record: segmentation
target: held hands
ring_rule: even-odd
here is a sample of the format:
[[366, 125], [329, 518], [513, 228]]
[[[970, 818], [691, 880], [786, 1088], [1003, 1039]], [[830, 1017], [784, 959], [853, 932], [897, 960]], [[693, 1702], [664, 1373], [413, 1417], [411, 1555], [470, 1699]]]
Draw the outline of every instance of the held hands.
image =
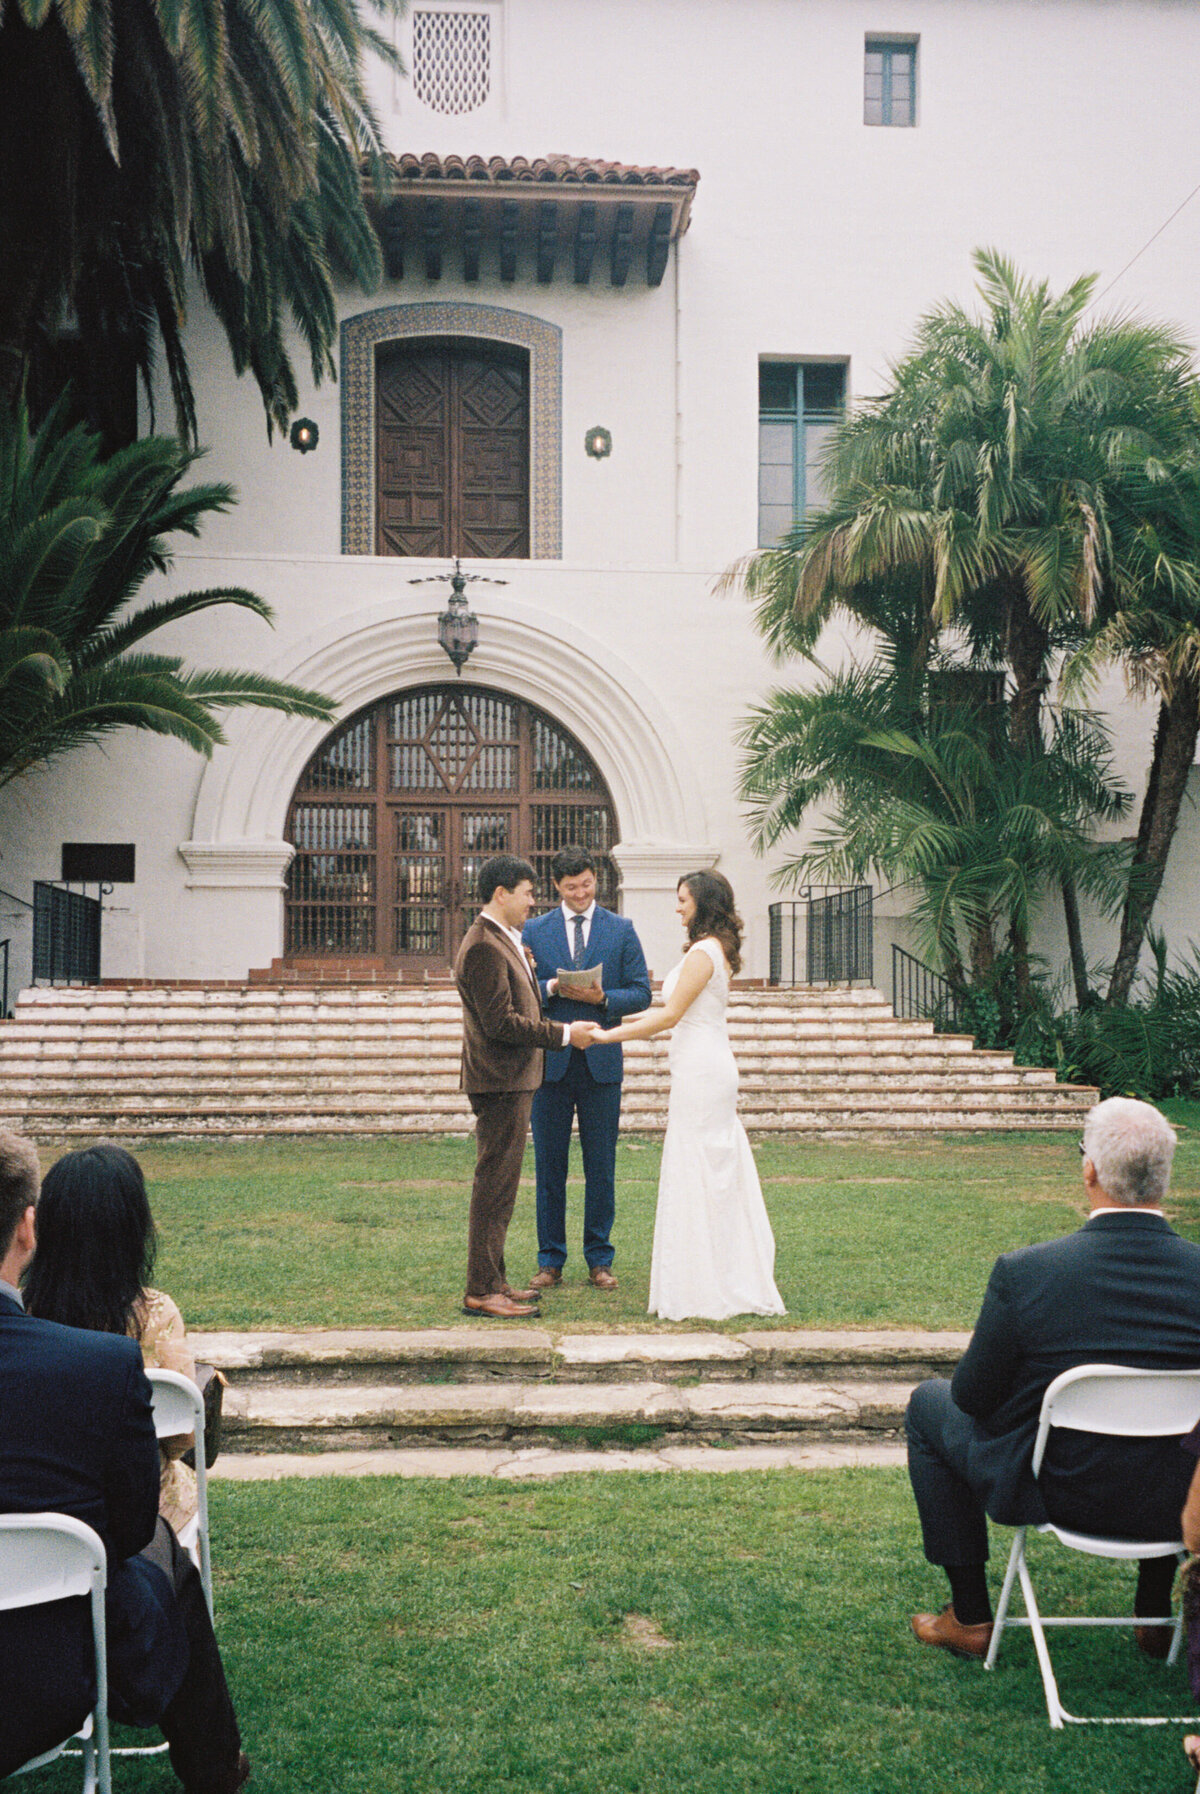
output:
[[569, 1024], [566, 1043], [571, 1046], [585, 1049], [591, 1045], [596, 1037], [597, 1031], [595, 1024], [583, 1021], [574, 1021]]

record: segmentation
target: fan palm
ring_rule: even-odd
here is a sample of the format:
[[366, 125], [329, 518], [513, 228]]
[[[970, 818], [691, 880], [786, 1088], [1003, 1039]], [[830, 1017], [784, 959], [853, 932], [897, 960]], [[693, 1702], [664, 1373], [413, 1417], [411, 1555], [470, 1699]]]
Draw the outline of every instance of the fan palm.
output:
[[[16, 400], [26, 357], [39, 331], [73, 318], [87, 341], [129, 341], [148, 380], [156, 328], [161, 337], [181, 433], [195, 434], [194, 406], [182, 338], [190, 277], [195, 276], [224, 328], [238, 371], [250, 370], [262, 393], [269, 423], [283, 427], [297, 402], [296, 380], [284, 338], [291, 318], [306, 342], [315, 381], [332, 371], [336, 275], [375, 285], [381, 274], [378, 244], [365, 211], [360, 174], [362, 156], [378, 157], [381, 139], [364, 88], [364, 56], [370, 50], [395, 63], [393, 48], [367, 21], [360, 0], [10, 0], [0, 8], [0, 371], [0, 399]], [[379, 14], [395, 13], [401, 0], [363, 0]]]
[[148, 437], [104, 460], [95, 437], [81, 428], [63, 430], [61, 405], [33, 432], [20, 406], [15, 417], [0, 412], [0, 787], [33, 767], [125, 726], [176, 737], [207, 755], [224, 740], [218, 712], [249, 703], [328, 720], [335, 707], [320, 694], [247, 671], [187, 670], [180, 655], [147, 652], [141, 644], [162, 628], [212, 606], [233, 605], [271, 620], [265, 601], [238, 587], [218, 587], [131, 606], [148, 577], [170, 567], [169, 537], [179, 533], [195, 537], [206, 514], [226, 510], [234, 499], [230, 488], [217, 483], [180, 487], [197, 454], [174, 439]]

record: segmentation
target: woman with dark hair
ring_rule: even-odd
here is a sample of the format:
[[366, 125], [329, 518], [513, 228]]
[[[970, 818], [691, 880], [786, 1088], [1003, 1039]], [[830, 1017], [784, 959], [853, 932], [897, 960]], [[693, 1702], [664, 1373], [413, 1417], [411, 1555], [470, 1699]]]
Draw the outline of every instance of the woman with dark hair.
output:
[[[146, 1367], [178, 1371], [195, 1381], [195, 1363], [178, 1307], [167, 1294], [149, 1286], [158, 1242], [141, 1169], [133, 1155], [114, 1145], [102, 1144], [64, 1154], [43, 1178], [36, 1214], [37, 1247], [23, 1280], [25, 1309], [38, 1317], [85, 1329], [127, 1335], [139, 1341]], [[194, 1472], [179, 1460], [192, 1443], [191, 1435], [159, 1441], [162, 1464], [160, 1512], [177, 1534], [195, 1514], [198, 1499]]]
[[663, 1005], [592, 1036], [595, 1043], [645, 1039], [671, 1028], [669, 1109], [661, 1166], [650, 1283], [650, 1311], [665, 1319], [724, 1318], [743, 1313], [778, 1314], [786, 1312], [773, 1277], [775, 1246], [753, 1157], [736, 1109], [738, 1074], [727, 1033], [726, 1014], [731, 977], [739, 970], [742, 924], [728, 880], [715, 871], [703, 870], [685, 875], [678, 883], [676, 908], [690, 942], [684, 957], [663, 982]]

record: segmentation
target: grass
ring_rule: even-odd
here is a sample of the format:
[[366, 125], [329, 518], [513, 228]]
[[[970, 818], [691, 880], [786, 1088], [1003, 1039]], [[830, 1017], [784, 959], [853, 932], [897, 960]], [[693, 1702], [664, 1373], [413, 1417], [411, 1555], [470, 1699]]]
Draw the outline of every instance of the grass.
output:
[[[995, 1673], [919, 1648], [908, 1634], [908, 1613], [942, 1601], [941, 1577], [921, 1561], [910, 1495], [902, 1472], [843, 1472], [584, 1477], [539, 1484], [373, 1481], [220, 1486], [214, 1490], [218, 1625], [254, 1771], [254, 1794], [763, 1794], [1110, 1794], [1191, 1789], [1176, 1727], [1049, 1729], [1028, 1635], [1012, 1634]], [[1185, 1675], [1139, 1659], [1126, 1632], [1059, 1633], [1052, 1644], [1065, 1698], [1077, 1711], [1187, 1713]], [[1112, 1583], [1127, 1598], [1131, 1572], [1072, 1560], [1064, 1578], [1046, 1557], [1035, 1573], [1048, 1601], [1071, 1603]], [[118, 1763], [117, 1794], [157, 1794], [174, 1784], [166, 1764]], [[76, 1794], [79, 1772], [59, 1765], [29, 1782], [29, 1794]]]
[[[175, 1297], [193, 1329], [444, 1326], [459, 1323], [473, 1145], [470, 1140], [399, 1139], [151, 1143], [139, 1148], [162, 1240], [156, 1280]], [[1084, 1215], [1075, 1135], [994, 1134], [871, 1143], [768, 1138], [755, 1148], [777, 1242], [777, 1279], [789, 1315], [756, 1326], [969, 1328], [992, 1260], [1000, 1251], [1070, 1231]], [[542, 1303], [545, 1321], [569, 1329], [644, 1328], [660, 1148], [657, 1141], [629, 1139], [618, 1150], [617, 1292], [602, 1295], [586, 1284], [580, 1255], [568, 1264], [565, 1282]], [[1166, 1105], [1182, 1128], [1170, 1215], [1187, 1237], [1200, 1238], [1200, 1104]], [[531, 1151], [508, 1240], [511, 1280], [530, 1275], [536, 1263]], [[568, 1189], [568, 1227], [574, 1254], [581, 1231], [582, 1184], [576, 1178]]]

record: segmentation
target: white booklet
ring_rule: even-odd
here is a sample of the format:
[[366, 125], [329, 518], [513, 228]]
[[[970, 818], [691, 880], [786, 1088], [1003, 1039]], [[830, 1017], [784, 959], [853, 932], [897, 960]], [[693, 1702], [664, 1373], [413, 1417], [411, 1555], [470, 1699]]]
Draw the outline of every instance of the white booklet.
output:
[[602, 989], [602, 965], [597, 965], [587, 968], [561, 968], [556, 972], [557, 994], [561, 996], [570, 996], [573, 992], [590, 989], [598, 990]]

